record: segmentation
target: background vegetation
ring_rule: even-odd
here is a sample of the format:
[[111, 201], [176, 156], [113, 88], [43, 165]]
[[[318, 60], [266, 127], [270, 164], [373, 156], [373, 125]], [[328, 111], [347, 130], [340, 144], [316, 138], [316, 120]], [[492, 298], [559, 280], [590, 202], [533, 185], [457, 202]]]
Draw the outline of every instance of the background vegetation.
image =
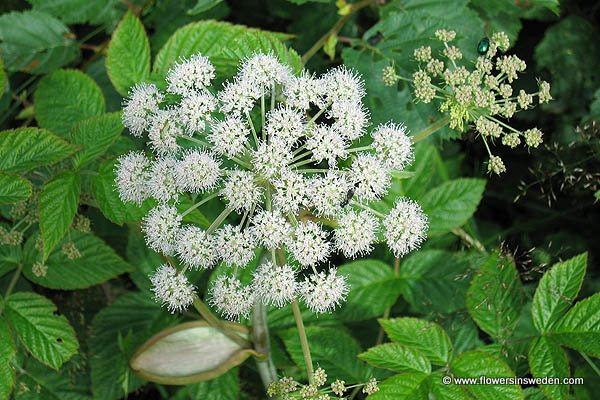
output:
[[[487, 153], [472, 131], [461, 135], [446, 128], [418, 146], [413, 178], [396, 185], [395, 191], [420, 199], [432, 222], [431, 237], [419, 251], [402, 260], [395, 271], [393, 257], [381, 248], [367, 259], [340, 265], [353, 287], [347, 303], [338, 313], [318, 318], [305, 314], [313, 357], [334, 377], [354, 381], [394, 376], [383, 384], [399, 398], [421, 398], [429, 392], [442, 398], [461, 395], [440, 387], [441, 365], [466, 374], [584, 376], [585, 385], [540, 387], [488, 386], [463, 391], [474, 398], [593, 399], [600, 389], [600, 373], [593, 358], [600, 355], [600, 288], [597, 266], [600, 231], [600, 124], [600, 36], [598, 31], [599, 5], [593, 2], [542, 0], [426, 0], [360, 1], [354, 4], [324, 0], [122, 0], [4, 0], [0, 6], [0, 204], [0, 398], [35, 399], [101, 398], [262, 399], [264, 389], [251, 361], [217, 379], [180, 388], [145, 383], [128, 369], [128, 359], [141, 343], [160, 330], [194, 317], [169, 314], [152, 300], [147, 276], [162, 260], [145, 247], [138, 224], [144, 210], [123, 205], [113, 189], [115, 157], [144, 144], [123, 133], [119, 112], [122, 98], [133, 83], [161, 75], [178, 56], [198, 51], [211, 57], [221, 75], [232, 76], [240, 59], [256, 50], [271, 50], [318, 73], [341, 62], [363, 74], [368, 94], [366, 101], [374, 124], [389, 120], [404, 121], [411, 131], [417, 132], [440, 117], [433, 105], [415, 104], [408, 84], [386, 87], [381, 78], [383, 68], [392, 64], [406, 76], [413, 70], [412, 49], [427, 43], [437, 28], [456, 29], [460, 48], [472, 56], [481, 37], [500, 30], [507, 33], [515, 46], [510, 50], [527, 62], [529, 71], [520, 84], [533, 89], [538, 75], [552, 83], [553, 103], [517, 115], [511, 123], [524, 129], [537, 124], [545, 134], [543, 147], [530, 151], [495, 148], [507, 166], [507, 174], [489, 177], [486, 172]], [[283, 373], [301, 377], [301, 354], [290, 308], [268, 311], [275, 362]], [[405, 360], [387, 366], [383, 361], [397, 356], [369, 348], [389, 339], [423, 354], [421, 370]], [[441, 332], [433, 342], [412, 343], [406, 332], [417, 334], [428, 320]], [[211, 271], [198, 274], [196, 285], [204, 291]], [[384, 334], [377, 319], [383, 316], [420, 318], [383, 321]], [[207, 220], [201, 213], [189, 214], [200, 225]]]

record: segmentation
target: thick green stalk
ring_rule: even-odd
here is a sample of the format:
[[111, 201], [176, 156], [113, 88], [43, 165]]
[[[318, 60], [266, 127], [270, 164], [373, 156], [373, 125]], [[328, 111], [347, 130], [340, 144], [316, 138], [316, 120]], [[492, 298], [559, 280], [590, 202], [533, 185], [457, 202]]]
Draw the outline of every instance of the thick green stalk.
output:
[[292, 308], [298, 331], [299, 336], [308, 378], [309, 383], [313, 385], [313, 365], [311, 355], [304, 325], [300, 309], [297, 300], [292, 301]]
[[254, 303], [252, 323], [253, 332], [252, 336], [255, 350], [265, 356], [261, 359], [257, 358], [256, 360], [259, 373], [265, 389], [267, 389], [271, 383], [277, 380], [277, 372], [270, 353], [270, 342], [267, 317], [266, 314], [266, 308], [263, 302], [259, 300]]
[[446, 116], [432, 124], [428, 127], [414, 135], [413, 140], [414, 143], [418, 142], [426, 138], [440, 129], [445, 126], [450, 122], [450, 117]]
[[3, 301], [1, 305], [0, 306], [0, 315], [3, 313], [6, 303], [20, 276], [22, 269], [23, 265], [22, 264], [18, 264], [17, 268], [13, 276], [5, 293]]

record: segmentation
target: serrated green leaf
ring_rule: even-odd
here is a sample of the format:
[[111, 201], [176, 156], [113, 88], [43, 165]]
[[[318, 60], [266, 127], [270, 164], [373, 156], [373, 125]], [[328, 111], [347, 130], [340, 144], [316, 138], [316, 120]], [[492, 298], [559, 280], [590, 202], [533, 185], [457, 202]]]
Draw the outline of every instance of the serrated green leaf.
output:
[[[360, 345], [347, 333], [339, 328], [322, 327], [314, 326], [306, 326], [306, 333], [310, 345], [310, 349], [313, 359], [319, 361], [319, 365], [331, 376], [348, 381], [354, 381], [358, 382], [367, 380], [369, 377], [368, 370], [363, 364], [358, 361], [357, 356], [361, 351]], [[278, 333], [285, 345], [286, 349], [294, 361], [300, 369], [304, 370], [304, 360], [297, 329], [289, 329]]]
[[573, 303], [581, 287], [586, 270], [587, 260], [587, 253], [585, 253], [560, 263], [555, 264], [552, 269], [545, 273], [539, 283], [534, 296], [532, 307], [532, 311], [533, 323], [537, 330], [543, 333], [551, 329], [551, 327], [567, 310]]
[[[487, 378], [512, 378], [516, 375], [502, 360], [482, 351], [472, 351], [463, 353], [453, 360], [450, 367], [455, 378], [478, 378], [483, 375]], [[510, 400], [523, 399], [523, 395], [521, 387], [515, 384], [470, 384], [461, 386], [477, 399], [484, 400]]]
[[[82, 256], [75, 259], [70, 259], [61, 251], [53, 252], [45, 263], [48, 268], [47, 273], [43, 276], [38, 276], [33, 273], [30, 268], [24, 268], [23, 274], [31, 281], [42, 286], [54, 289], [70, 290], [86, 288], [106, 281], [124, 273], [132, 270], [131, 265], [126, 262], [109, 246], [99, 238], [91, 234], [86, 234], [75, 231], [70, 231], [65, 241], [71, 241]], [[35, 236], [26, 243], [27, 262], [30, 266], [36, 261], [35, 242]]]
[[149, 199], [143, 202], [141, 207], [134, 203], [124, 203], [119, 197], [115, 184], [115, 180], [116, 176], [114, 171], [116, 159], [111, 159], [102, 163], [97, 174], [92, 178], [92, 193], [96, 201], [98, 208], [101, 210], [105, 217], [116, 224], [121, 225], [126, 222], [132, 222], [139, 221], [155, 204], [154, 200]]
[[444, 377], [448, 375], [447, 371], [441, 370], [437, 370], [430, 375], [428, 380], [430, 385], [430, 398], [433, 398], [437, 400], [470, 400], [470, 398], [460, 385], [444, 384]]
[[47, 73], [67, 64], [75, 59], [79, 53], [79, 48], [74, 36], [64, 24], [51, 16], [41, 12], [28, 10], [21, 12], [12, 12], [0, 16], [0, 49], [8, 71], [23, 71], [38, 74]]
[[76, 148], [62, 139], [56, 136], [47, 130], [35, 128], [19, 128], [12, 130], [0, 131], [0, 171], [13, 172], [13, 173], [24, 172], [40, 166], [53, 164], [65, 158], [74, 152]]
[[[537, 378], [550, 377], [557, 377], [566, 378], [570, 377], [569, 365], [566, 353], [553, 339], [549, 337], [542, 336], [537, 338], [531, 343], [528, 354], [529, 365], [532, 375]], [[568, 385], [553, 385], [541, 384], [540, 387], [549, 399], [556, 400], [568, 399]]]
[[396, 375], [383, 381], [379, 385], [379, 391], [367, 397], [371, 400], [396, 400], [400, 399], [423, 400], [428, 400], [428, 395], [427, 382], [428, 374], [416, 371], [412, 371]]
[[379, 320], [381, 325], [391, 340], [415, 349], [421, 352], [428, 357], [432, 364], [439, 365], [446, 365], [450, 360], [452, 352], [452, 344], [446, 333], [438, 324], [425, 320], [414, 318], [395, 318], [391, 319], [383, 319]]
[[91, 117], [100, 115], [105, 112], [105, 101], [104, 96], [100, 88], [92, 78], [78, 70], [58, 70], [44, 77], [39, 83], [34, 95], [35, 116], [41, 128], [46, 128], [59, 136], [67, 137], [70, 130], [76, 123]]
[[39, 205], [39, 212], [41, 236], [43, 241], [43, 254], [45, 260], [48, 257], [57, 244], [61, 241], [71, 225], [77, 210], [81, 188], [81, 184], [79, 175], [71, 171], [67, 171], [57, 176], [43, 186], [40, 196]]
[[386, 309], [394, 304], [397, 299], [401, 289], [399, 281], [394, 275], [392, 268], [387, 264], [375, 259], [364, 259], [344, 264], [338, 268], [338, 274], [347, 276], [347, 281], [350, 287], [350, 291], [344, 305], [336, 312], [337, 316], [345, 320], [362, 320], [372, 318], [383, 314]]
[[[0, 398], [5, 399], [9, 398], [15, 383], [15, 372], [11, 364], [13, 362], [13, 358], [16, 352], [16, 348], [8, 326], [4, 318], [0, 316]], [[0, 306], [4, 301], [0, 298]]]
[[99, 157], [106, 152], [111, 145], [115, 142], [120, 135], [123, 129], [120, 113], [110, 113], [91, 118], [80, 122], [74, 126], [70, 133], [71, 142], [77, 145], [81, 146], [81, 150], [73, 156], [72, 161], [75, 168], [78, 169]]
[[214, 379], [204, 382], [188, 385], [176, 392], [171, 398], [173, 400], [238, 400], [240, 392], [240, 385], [238, 375], [238, 369], [235, 368]]
[[190, 15], [196, 15], [204, 12], [207, 11], [216, 6], [224, 0], [197, 0], [196, 4], [190, 9], [186, 12]]
[[504, 340], [508, 338], [515, 329], [524, 301], [524, 295], [522, 285], [514, 263], [506, 257], [501, 256], [497, 253], [493, 253], [488, 258], [473, 279], [467, 293], [466, 304], [470, 314], [481, 329], [497, 339]]
[[132, 12], [128, 12], [124, 17], [115, 30], [111, 39], [107, 53], [106, 63], [106, 67], [108, 75], [115, 88], [121, 95], [126, 96], [130, 88], [136, 84], [144, 81], [148, 79], [150, 74], [150, 45], [144, 27], [139, 19]]
[[20, 176], [0, 173], [0, 204], [7, 204], [16, 203], [27, 200], [31, 195], [32, 191], [32, 187], [30, 182]]
[[0, 245], [0, 277], [1, 277], [15, 268], [22, 262], [22, 250], [21, 246], [16, 246]]
[[111, 14], [115, 13], [118, 2], [114, 0], [96, 0], [92, 1], [86, 0], [27, 0], [32, 6], [34, 10], [49, 14], [68, 24], [76, 24], [91, 23], [96, 24], [110, 20]]
[[461, 226], [468, 221], [475, 212], [484, 192], [486, 181], [481, 179], [465, 178], [460, 178], [446, 182], [428, 191], [420, 201], [420, 204], [429, 219], [429, 235], [432, 236], [442, 234]]
[[77, 353], [79, 346], [74, 330], [64, 316], [56, 314], [56, 306], [47, 298], [32, 292], [18, 292], [10, 295], [6, 302], [6, 315], [17, 335], [29, 352], [38, 360], [44, 364], [56, 369], [60, 368], [62, 364], [68, 360]]
[[481, 257], [477, 254], [451, 252], [440, 250], [423, 250], [413, 253], [401, 261], [400, 276], [402, 295], [416, 310], [425, 314], [431, 311], [435, 311], [449, 313], [465, 307], [465, 300], [466, 292], [469, 286], [469, 279], [476, 264]]
[[563, 317], [555, 324], [547, 334], [557, 339], [561, 344], [574, 349], [594, 356], [595, 357], [600, 357], [600, 293], [597, 293], [592, 296], [580, 301]]
[[145, 382], [133, 374], [128, 365], [129, 359], [137, 347], [154, 334], [159, 331], [177, 323], [180, 318], [164, 311], [146, 292], [140, 293], [129, 293], [120, 297], [113, 303], [98, 313], [92, 322], [92, 335], [89, 341], [92, 389], [94, 399], [113, 400], [119, 399], [142, 385]]
[[260, 30], [218, 21], [200, 21], [182, 27], [172, 35], [157, 55], [152, 71], [159, 76], [164, 77], [169, 68], [182, 57], [188, 57], [199, 52], [209, 57], [216, 69], [218, 76], [225, 77], [234, 75], [241, 60], [250, 56], [255, 52], [272, 52], [282, 62], [289, 65], [297, 72], [301, 70], [302, 66], [300, 58], [294, 50], [287, 49], [277, 33]]
[[431, 364], [424, 354], [413, 348], [396, 343], [386, 343], [371, 348], [366, 352], [359, 354], [359, 358], [373, 366], [400, 372], [408, 370], [412, 370], [422, 372], [427, 374], [431, 373]]

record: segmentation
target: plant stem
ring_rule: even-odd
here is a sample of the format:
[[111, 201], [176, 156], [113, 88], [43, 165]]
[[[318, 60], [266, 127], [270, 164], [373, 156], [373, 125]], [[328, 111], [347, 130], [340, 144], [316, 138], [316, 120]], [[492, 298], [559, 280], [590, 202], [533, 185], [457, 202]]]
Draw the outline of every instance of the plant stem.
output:
[[313, 367], [312, 360], [307, 338], [305, 329], [300, 309], [297, 300], [292, 301], [292, 308], [297, 327], [304, 359], [306, 367], [309, 384], [313, 384]]
[[446, 116], [432, 124], [428, 127], [414, 135], [413, 140], [414, 143], [418, 142], [426, 138], [446, 125], [450, 122], [450, 117]]
[[600, 377], [600, 370], [593, 361], [585, 353], [581, 352], [579, 352], [580, 354], [586, 361], [598, 376]]
[[181, 214], [182, 218], [188, 214], [205, 203], [218, 196], [219, 192], [218, 191], [204, 198], [200, 201], [189, 208]]
[[342, 29], [345, 24], [351, 17], [354, 13], [367, 6], [375, 2], [377, 0], [362, 0], [358, 2], [353, 4], [347, 14], [341, 17], [328, 32], [325, 33], [302, 57], [302, 63], [306, 64], [310, 58], [320, 50], [330, 37], [336, 35]]
[[208, 324], [218, 329], [225, 335], [243, 348], [250, 348], [252, 347], [251, 343], [247, 340], [243, 338], [233, 331], [225, 327], [222, 323], [222, 321], [215, 316], [206, 305], [198, 296], [194, 296], [193, 304], [196, 309], [201, 316], [205, 319]]
[[209, 227], [207, 230], [207, 233], [211, 233], [217, 228], [221, 225], [221, 224], [227, 217], [232, 211], [230, 208], [226, 208], [221, 213], [213, 222]]
[[2, 304], [0, 306], [0, 315], [3, 313], [6, 303], [16, 284], [21, 273], [23, 266], [22, 263], [18, 264], [17, 268], [6, 290]]
[[479, 251], [481, 252], [485, 252], [485, 248], [482, 243], [470, 235], [465, 231], [461, 228], [454, 228], [456, 229], [452, 229], [452, 233], [459, 237], [462, 240], [470, 246], [475, 248]]
[[368, 206], [362, 204], [356, 201], [353, 200], [349, 203], [355, 206], [365, 210], [372, 213], [382, 219], [386, 217], [385, 215], [375, 210]]
[[256, 359], [258, 370], [265, 389], [267, 389], [271, 383], [277, 380], [277, 372], [270, 353], [270, 342], [267, 317], [266, 314], [266, 308], [264, 304], [261, 300], [257, 300], [254, 305], [252, 322], [253, 332], [252, 336], [255, 350], [265, 356], [264, 359]]

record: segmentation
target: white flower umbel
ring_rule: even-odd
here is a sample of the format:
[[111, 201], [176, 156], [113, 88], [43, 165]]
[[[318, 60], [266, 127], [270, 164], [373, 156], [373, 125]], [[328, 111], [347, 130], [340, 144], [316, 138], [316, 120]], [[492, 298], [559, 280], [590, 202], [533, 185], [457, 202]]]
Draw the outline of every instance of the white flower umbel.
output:
[[256, 296], [266, 304], [278, 307], [282, 307], [296, 298], [297, 283], [295, 277], [295, 272], [291, 266], [287, 265], [274, 265], [270, 261], [259, 266], [255, 272], [252, 287]]
[[150, 280], [153, 286], [152, 289], [156, 299], [166, 306], [171, 313], [183, 311], [188, 308], [189, 305], [193, 303], [194, 295], [194, 286], [189, 283], [184, 273], [179, 273], [175, 268], [168, 264], [162, 264], [150, 278]]
[[149, 129], [153, 115], [159, 111], [159, 105], [164, 99], [163, 95], [154, 84], [141, 83], [132, 87], [129, 92], [129, 98], [124, 101], [124, 105], [122, 118], [123, 124], [130, 132], [134, 136], [141, 137], [143, 133]]
[[258, 243], [268, 249], [275, 249], [281, 246], [291, 236], [292, 230], [292, 226], [279, 211], [268, 211], [264, 210], [258, 212], [252, 219], [252, 231]]
[[338, 228], [335, 229], [333, 235], [335, 246], [345, 257], [354, 258], [371, 252], [373, 248], [373, 243], [376, 241], [379, 222], [375, 217], [366, 211], [355, 212], [349, 211], [338, 218]]
[[229, 207], [237, 211], [245, 211], [249, 210], [260, 201], [262, 190], [254, 181], [255, 175], [248, 171], [234, 170], [229, 172], [229, 176], [221, 193]]
[[414, 158], [412, 139], [407, 135], [405, 126], [401, 124], [388, 123], [383, 125], [379, 125], [371, 134], [373, 141], [372, 145], [375, 149], [378, 157], [391, 169], [402, 170], [412, 162]]
[[213, 145], [213, 151], [220, 155], [224, 155], [230, 158], [240, 155], [243, 151], [248, 135], [250, 135], [250, 130], [246, 123], [240, 116], [232, 115], [220, 121], [214, 121], [211, 125], [212, 132], [207, 136], [209, 140]]
[[396, 257], [400, 257], [419, 247], [426, 237], [426, 233], [428, 228], [428, 221], [420, 206], [412, 200], [405, 198], [401, 198], [395, 204], [388, 216], [382, 221], [385, 228], [385, 238], [389, 247]]
[[310, 221], [299, 223], [295, 228], [294, 233], [292, 238], [288, 240], [287, 248], [296, 260], [304, 267], [313, 267], [320, 263], [325, 261], [329, 257], [331, 250], [331, 246], [327, 239], [328, 234], [317, 223]]
[[210, 92], [206, 91], [192, 93], [182, 99], [179, 106], [176, 110], [179, 122], [185, 129], [185, 133], [192, 135], [196, 132], [201, 132], [205, 130], [206, 122], [210, 117], [211, 113], [215, 111], [217, 106], [217, 100]]
[[201, 268], [205, 269], [211, 267], [215, 264], [217, 259], [215, 245], [215, 241], [212, 236], [202, 229], [193, 225], [186, 225], [179, 230], [175, 246], [177, 255], [184, 264], [196, 269]]
[[345, 300], [346, 295], [349, 291], [349, 287], [346, 281], [346, 277], [341, 275], [337, 275], [337, 270], [332, 268], [327, 272], [323, 271], [310, 275], [300, 284], [299, 291], [303, 301], [309, 309], [316, 313], [327, 313], [332, 311]]
[[224, 275], [220, 275], [216, 280], [210, 291], [210, 304], [224, 317], [231, 320], [238, 320], [242, 317], [247, 317], [253, 305], [254, 299], [254, 295], [251, 286], [245, 286], [236, 278]]
[[116, 183], [120, 199], [125, 202], [133, 202], [140, 204], [149, 197], [148, 182], [148, 171], [150, 164], [150, 160], [141, 152], [133, 151], [118, 158], [116, 166]]
[[201, 91], [210, 85], [215, 76], [215, 71], [214, 67], [208, 58], [198, 53], [187, 59], [183, 58], [168, 71], [166, 79], [167, 83], [167, 90], [172, 93], [184, 96], [188, 96], [195, 92]]
[[144, 232], [147, 245], [152, 249], [158, 252], [161, 252], [166, 255], [172, 255], [175, 250], [176, 241], [182, 217], [178, 213], [175, 207], [167, 205], [159, 205], [151, 210], [142, 222], [142, 228]]
[[221, 172], [220, 164], [210, 152], [194, 149], [186, 152], [181, 160], [175, 165], [175, 175], [178, 189], [183, 192], [196, 193], [214, 189], [217, 185], [221, 176]]
[[[273, 55], [256, 54], [243, 61], [236, 76], [221, 87], [209, 87], [215, 71], [206, 57], [199, 55], [180, 61], [167, 74], [168, 96], [163, 96], [156, 87], [140, 86], [126, 105], [136, 134], [148, 130], [150, 153], [136, 152], [121, 157], [116, 168], [119, 196], [125, 201], [140, 203], [150, 196], [160, 204], [143, 219], [143, 229], [148, 246], [166, 256], [176, 256], [183, 267], [181, 276], [189, 269], [206, 269], [220, 263], [233, 267], [211, 287], [211, 301], [218, 312], [235, 320], [249, 314], [254, 298], [269, 305], [282, 306], [299, 296], [315, 312], [328, 312], [342, 302], [348, 289], [345, 279], [332, 270], [320, 270], [335, 250], [345, 257], [352, 258], [368, 254], [374, 248], [383, 219], [387, 242], [395, 255], [400, 256], [419, 245], [425, 236], [426, 218], [415, 203], [418, 213], [405, 210], [414, 203], [398, 203], [388, 217], [369, 207], [369, 203], [382, 199], [390, 189], [393, 170], [401, 170], [413, 160], [413, 146], [404, 126], [390, 122], [371, 131], [368, 113], [361, 100], [365, 94], [362, 77], [341, 66], [315, 78], [304, 70], [298, 77]], [[244, 273], [253, 275], [253, 284], [247, 287], [239, 282], [238, 272], [252, 263], [262, 247], [275, 259], [277, 254], [290, 256], [287, 265], [277, 266], [274, 259]], [[207, 216], [202, 205], [220, 198], [227, 206], [204, 227], [194, 222], [181, 227], [182, 219], [196, 210]], [[467, 82], [476, 88], [483, 76], [471, 76], [466, 69], [447, 72], [444, 64], [436, 76], [458, 85]], [[506, 106], [462, 88], [455, 98], [479, 97], [510, 113]], [[295, 273], [298, 268], [312, 269], [301, 290]], [[533, 147], [541, 141], [540, 135], [533, 130], [521, 138]], [[431, 63], [434, 57], [423, 50], [423, 63]], [[360, 140], [369, 130], [374, 144]], [[520, 104], [530, 103], [528, 96]], [[505, 84], [499, 77], [497, 86]]]
[[215, 245], [219, 255], [225, 264], [244, 268], [254, 257], [254, 250], [256, 246], [256, 241], [251, 231], [248, 229], [242, 231], [240, 227], [235, 227], [231, 225], [226, 225], [215, 233]]
[[350, 173], [352, 182], [356, 185], [355, 196], [359, 199], [367, 201], [379, 200], [387, 191], [391, 183], [391, 179], [388, 167], [380, 160], [376, 156], [369, 154], [359, 154], [353, 161]]

